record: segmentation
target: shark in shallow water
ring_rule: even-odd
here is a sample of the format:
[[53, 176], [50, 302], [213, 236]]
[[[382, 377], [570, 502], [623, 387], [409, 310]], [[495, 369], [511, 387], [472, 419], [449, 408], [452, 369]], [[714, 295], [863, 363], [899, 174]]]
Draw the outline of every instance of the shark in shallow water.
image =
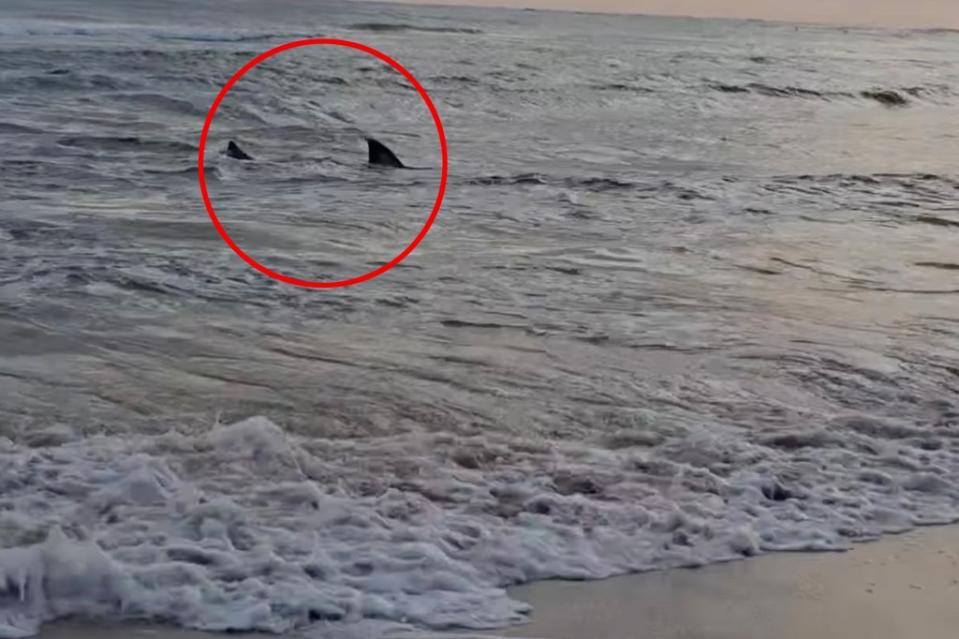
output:
[[[413, 169], [421, 167], [408, 167], [401, 162], [395, 153], [385, 145], [374, 138], [366, 137], [366, 141], [368, 145], [368, 166], [373, 167], [395, 168], [402, 169]], [[254, 158], [240, 148], [236, 141], [230, 140], [226, 150], [226, 155], [231, 158], [246, 161], [252, 161]]]

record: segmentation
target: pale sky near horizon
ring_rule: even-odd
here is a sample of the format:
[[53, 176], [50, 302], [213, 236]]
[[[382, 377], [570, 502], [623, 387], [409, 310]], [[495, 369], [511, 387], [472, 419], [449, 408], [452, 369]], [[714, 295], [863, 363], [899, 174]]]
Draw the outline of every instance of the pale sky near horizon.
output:
[[432, 4], [460, 4], [486, 6], [502, 6], [628, 13], [640, 13], [710, 17], [754, 18], [789, 21], [838, 23], [852, 25], [875, 25], [897, 27], [959, 28], [959, 0], [396, 0]]

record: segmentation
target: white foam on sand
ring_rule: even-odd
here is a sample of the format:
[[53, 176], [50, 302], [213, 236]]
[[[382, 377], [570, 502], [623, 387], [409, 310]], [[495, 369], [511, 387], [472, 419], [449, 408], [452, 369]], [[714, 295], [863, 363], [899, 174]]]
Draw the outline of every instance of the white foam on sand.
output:
[[51, 437], [32, 437], [29, 444], [0, 443], [0, 637], [29, 637], [45, 622], [64, 616], [159, 621], [196, 629], [280, 632], [315, 627], [321, 636], [351, 636], [402, 628], [483, 630], [523, 620], [529, 607], [506, 596], [505, 586], [547, 578], [599, 578], [638, 570], [696, 565], [739, 558], [770, 550], [841, 549], [853, 540], [959, 518], [959, 449], [943, 428], [939, 446], [919, 446], [901, 429], [890, 439], [892, 425], [857, 416], [856, 424], [753, 443], [723, 428], [652, 435], [637, 431], [594, 445], [537, 441], [497, 434], [469, 437], [423, 432], [394, 437], [354, 439], [298, 438], [262, 417], [200, 433], [171, 432], [163, 435], [72, 437], [61, 428]]

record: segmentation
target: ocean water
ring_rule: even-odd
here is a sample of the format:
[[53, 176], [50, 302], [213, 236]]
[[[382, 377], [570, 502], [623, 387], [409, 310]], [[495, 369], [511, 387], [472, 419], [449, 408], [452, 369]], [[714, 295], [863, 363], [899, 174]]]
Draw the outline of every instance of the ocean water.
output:
[[[588, 579], [641, 570], [707, 564], [775, 550], [834, 550], [880, 535], [959, 518], [959, 35], [947, 31], [886, 31], [740, 22], [329, 2], [4, 1], [0, 18], [0, 637], [31, 636], [43, 622], [66, 615], [153, 620], [201, 629], [291, 631], [326, 637], [369, 637], [408, 630], [491, 629], [523, 621], [530, 611], [505, 593], [511, 584], [556, 577]], [[200, 199], [196, 172], [203, 119], [222, 84], [249, 59], [273, 46], [303, 37], [341, 37], [377, 47], [406, 66], [432, 95], [447, 131], [450, 163], [446, 202], [428, 236], [400, 267], [350, 289], [306, 290], [277, 282], [251, 269], [217, 236]], [[331, 280], [357, 276], [391, 260], [421, 229], [439, 186], [440, 150], [432, 120], [415, 90], [386, 64], [355, 50], [312, 46], [283, 53], [255, 68], [226, 96], [211, 129], [205, 162], [210, 196], [227, 231], [252, 257], [287, 276]], [[419, 171], [377, 171], [365, 167], [364, 134], [380, 138]], [[231, 138], [257, 159], [247, 164], [222, 155]]]

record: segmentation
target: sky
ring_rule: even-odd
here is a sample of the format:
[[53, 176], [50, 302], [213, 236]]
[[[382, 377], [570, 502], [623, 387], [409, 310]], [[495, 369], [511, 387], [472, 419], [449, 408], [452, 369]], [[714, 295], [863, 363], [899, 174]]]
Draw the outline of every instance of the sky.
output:
[[753, 18], [790, 21], [836, 23], [851, 25], [874, 25], [894, 27], [923, 27], [959, 29], [959, 0], [404, 0], [432, 4], [459, 4], [562, 9], [573, 10], [713, 17]]

